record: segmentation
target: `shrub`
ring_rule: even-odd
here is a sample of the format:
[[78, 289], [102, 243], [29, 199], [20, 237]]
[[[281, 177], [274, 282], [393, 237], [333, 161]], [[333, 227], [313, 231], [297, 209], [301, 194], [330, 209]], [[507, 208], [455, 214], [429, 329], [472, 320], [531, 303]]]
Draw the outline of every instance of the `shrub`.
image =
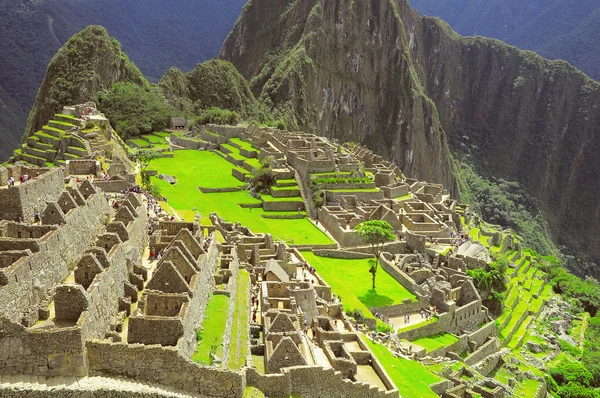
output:
[[166, 129], [170, 116], [174, 116], [177, 112], [172, 106], [166, 104], [161, 93], [153, 89], [148, 89], [132, 83], [115, 83], [111, 89], [101, 91], [96, 94], [95, 99], [99, 109], [104, 112], [119, 135], [125, 139], [142, 134]]
[[207, 124], [230, 125], [235, 125], [239, 123], [240, 117], [238, 113], [227, 109], [223, 109], [215, 107], [211, 107], [202, 111], [196, 120], [197, 123], [203, 125]]
[[270, 157], [266, 157], [261, 163], [260, 168], [254, 169], [252, 173], [253, 176], [250, 182], [250, 188], [256, 193], [268, 193], [271, 186], [273, 186], [276, 182], [276, 176], [275, 172], [271, 167], [273, 159]]

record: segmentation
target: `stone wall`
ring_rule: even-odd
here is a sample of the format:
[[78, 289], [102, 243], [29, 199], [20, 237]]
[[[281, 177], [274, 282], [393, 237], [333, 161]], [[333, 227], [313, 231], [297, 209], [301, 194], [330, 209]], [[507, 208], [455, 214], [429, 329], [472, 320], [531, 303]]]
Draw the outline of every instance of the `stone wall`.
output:
[[94, 181], [94, 185], [99, 188], [104, 192], [118, 193], [128, 189], [129, 183], [125, 180], [109, 180], [107, 181]]
[[482, 360], [486, 357], [498, 351], [501, 347], [501, 345], [497, 338], [493, 338], [486, 343], [481, 346], [475, 351], [464, 359], [464, 363], [471, 366]]
[[319, 366], [298, 366], [284, 369], [284, 373], [290, 373], [291, 390], [305, 398], [320, 398], [324, 397], [333, 398], [368, 398], [399, 397], [398, 389], [383, 391], [374, 386], [341, 378], [341, 374], [331, 369], [324, 369]]
[[89, 197], [85, 204], [71, 211], [67, 219], [67, 223], [57, 230], [46, 235], [43, 239], [39, 240], [39, 251], [31, 256], [22, 258], [8, 268], [2, 270], [6, 276], [7, 284], [0, 289], [0, 312], [6, 315], [15, 322], [20, 322], [23, 314], [38, 306], [49, 290], [63, 281], [96, 236], [104, 221], [110, 212], [110, 206], [102, 195], [96, 194]]
[[313, 253], [318, 256], [324, 257], [346, 259], [361, 259], [374, 258], [373, 254], [364, 253], [346, 250], [322, 249], [313, 250]]
[[141, 263], [141, 257], [145, 243], [148, 219], [145, 208], [142, 204], [136, 208], [136, 219], [128, 224], [129, 240], [119, 244], [111, 250], [108, 257], [109, 267], [95, 278], [100, 278], [101, 284], [92, 284], [88, 290], [89, 304], [87, 309], [79, 320], [84, 338], [103, 338], [115, 322], [118, 312], [118, 299], [125, 296], [124, 286], [129, 280], [128, 276], [134, 265]]
[[414, 294], [424, 295], [423, 289], [408, 275], [401, 270], [387, 258], [386, 253], [382, 253], [380, 257], [380, 266], [389, 274], [399, 283], [405, 288]]
[[0, 317], [0, 375], [37, 375], [49, 377], [60, 376], [83, 376], [87, 373], [83, 353], [83, 340], [79, 329], [75, 327], [33, 330], [28, 330], [22, 325], [15, 323], [4, 317]]
[[123, 343], [113, 343], [106, 341], [91, 340], [86, 342], [88, 365], [91, 374], [131, 377], [149, 382], [156, 383], [203, 396], [220, 398], [231, 397], [242, 397], [245, 385], [245, 377], [242, 373], [202, 366], [180, 356], [176, 347], [146, 346], [138, 344], [130, 345]]
[[31, 179], [17, 186], [0, 189], [0, 215], [0, 219], [11, 220], [18, 221], [20, 219], [28, 221], [33, 219], [33, 216], [36, 210], [41, 213], [46, 205], [46, 200], [56, 201], [64, 189], [64, 175], [60, 168], [54, 168], [39, 176]]
[[476, 349], [487, 341], [490, 336], [495, 336], [497, 331], [495, 322], [491, 321], [484, 326], [480, 328], [476, 331], [468, 335], [469, 337], [469, 341], [472, 346], [471, 348], [472, 350]]

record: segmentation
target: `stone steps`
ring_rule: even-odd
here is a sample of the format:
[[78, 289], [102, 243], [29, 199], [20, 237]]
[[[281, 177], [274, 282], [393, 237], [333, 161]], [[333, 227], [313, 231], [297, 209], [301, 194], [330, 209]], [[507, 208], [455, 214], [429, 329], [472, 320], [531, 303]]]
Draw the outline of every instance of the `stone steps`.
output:
[[26, 154], [32, 155], [38, 157], [43, 158], [47, 161], [49, 161], [53, 162], [56, 156], [56, 151], [52, 150], [41, 150], [30, 146], [26, 146], [24, 147], [23, 148], [23, 153]]
[[68, 122], [58, 121], [56, 120], [52, 120], [48, 122], [48, 126], [62, 131], [67, 131], [77, 126], [75, 124]]
[[48, 125], [47, 125], [42, 128], [42, 132], [51, 136], [53, 136], [57, 138], [58, 140], [64, 133], [64, 131]]
[[45, 167], [46, 165], [46, 159], [40, 157], [25, 153], [24, 153], [20, 155], [21, 159], [32, 164], [37, 165], [41, 167]]
[[83, 120], [75, 118], [70, 115], [59, 114], [55, 114], [53, 119], [60, 122], [64, 122], [72, 124], [77, 126], [81, 126], [83, 124]]
[[31, 140], [31, 142], [28, 138], [27, 145], [29, 146], [36, 149], [43, 150], [54, 150], [57, 149], [52, 146], [54, 145], [44, 143], [37, 140]]

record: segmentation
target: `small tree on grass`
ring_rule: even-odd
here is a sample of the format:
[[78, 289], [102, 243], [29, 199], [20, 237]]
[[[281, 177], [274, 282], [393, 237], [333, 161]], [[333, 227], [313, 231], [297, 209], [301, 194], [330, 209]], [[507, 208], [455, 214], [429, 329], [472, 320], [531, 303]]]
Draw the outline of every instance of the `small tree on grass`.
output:
[[142, 149], [136, 151], [132, 153], [131, 157], [134, 161], [138, 161], [140, 164], [140, 170], [142, 181], [142, 185], [144, 189], [149, 190], [151, 183], [150, 176], [145, 173], [146, 168], [148, 167], [152, 160], [160, 157], [161, 153], [157, 151], [146, 149]]
[[255, 193], [268, 193], [271, 186], [275, 184], [276, 180], [276, 176], [275, 172], [272, 168], [273, 158], [271, 157], [267, 157], [262, 160], [260, 167], [253, 170], [252, 173], [252, 179], [250, 183], [250, 186]]
[[371, 267], [369, 271], [372, 275], [372, 289], [375, 290], [375, 284], [376, 274], [379, 262], [380, 255], [383, 249], [383, 245], [387, 242], [395, 241], [396, 237], [393, 233], [393, 228], [387, 221], [379, 220], [368, 220], [370, 221], [365, 221], [358, 225], [355, 229], [361, 238], [363, 242], [370, 245], [376, 258], [374, 263]]

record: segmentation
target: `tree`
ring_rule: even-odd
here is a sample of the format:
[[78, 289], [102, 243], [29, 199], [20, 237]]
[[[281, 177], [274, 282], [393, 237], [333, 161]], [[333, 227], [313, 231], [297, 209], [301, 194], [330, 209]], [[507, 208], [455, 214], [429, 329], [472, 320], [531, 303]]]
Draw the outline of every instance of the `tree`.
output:
[[151, 182], [150, 177], [145, 171], [151, 162], [153, 160], [160, 157], [161, 153], [157, 151], [146, 149], [141, 149], [133, 152], [131, 156], [133, 160], [140, 162], [140, 170], [142, 181], [142, 185], [146, 191], [150, 189]]
[[269, 156], [263, 159], [259, 168], [255, 168], [252, 172], [253, 176], [250, 182], [250, 186], [255, 193], [268, 193], [271, 186], [275, 185], [276, 181], [276, 176], [275, 172], [272, 168], [273, 158]]
[[383, 249], [383, 245], [387, 242], [395, 241], [396, 237], [393, 233], [393, 228], [387, 221], [379, 220], [368, 220], [370, 221], [365, 221], [358, 225], [355, 229], [364, 243], [368, 244], [372, 247], [376, 260], [369, 271], [372, 275], [372, 289], [375, 290], [375, 284], [376, 274], [379, 262], [380, 255]]

